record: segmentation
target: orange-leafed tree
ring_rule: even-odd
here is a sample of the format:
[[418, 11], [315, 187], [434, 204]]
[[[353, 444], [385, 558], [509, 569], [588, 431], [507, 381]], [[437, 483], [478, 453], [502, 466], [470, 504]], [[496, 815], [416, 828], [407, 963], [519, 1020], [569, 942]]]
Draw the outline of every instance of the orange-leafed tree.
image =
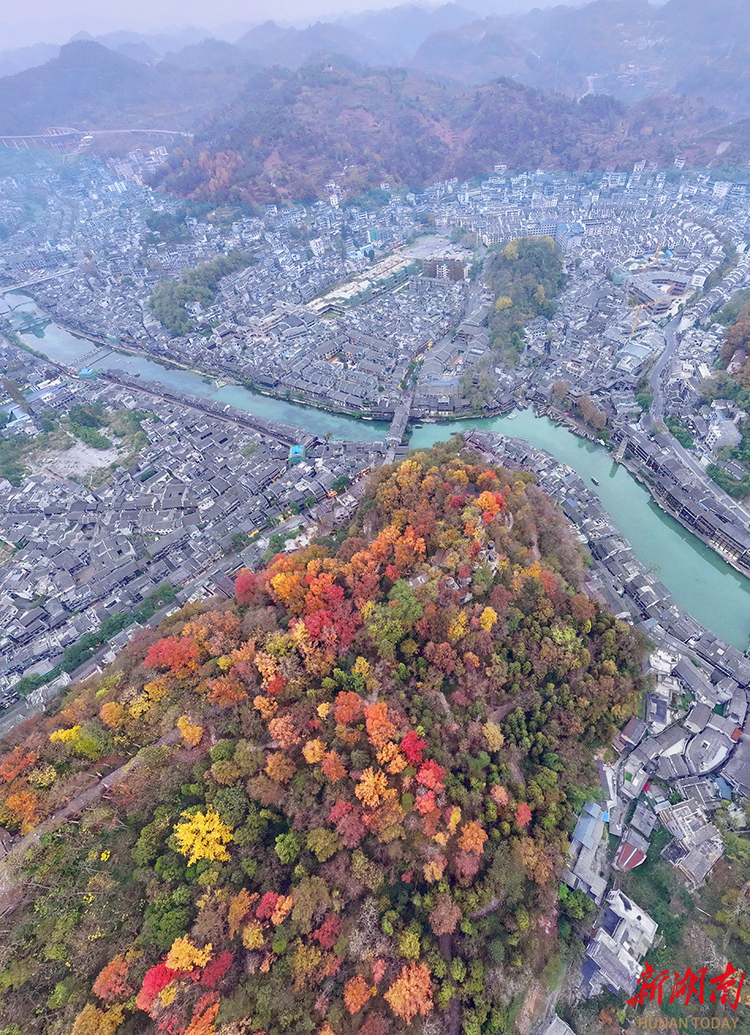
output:
[[470, 821], [463, 826], [459, 840], [459, 844], [462, 850], [475, 853], [478, 855], [482, 854], [488, 836], [480, 824], [475, 821]]
[[326, 753], [321, 765], [322, 770], [327, 779], [332, 783], [336, 783], [346, 775], [346, 770], [337, 752], [331, 751]]
[[301, 738], [298, 731], [293, 715], [287, 714], [271, 719], [269, 723], [269, 732], [274, 741], [283, 749], [287, 749], [295, 746], [301, 742]]
[[19, 745], [4, 758], [0, 762], [0, 783], [11, 783], [26, 769], [30, 769], [35, 764], [39, 757], [37, 752], [27, 750], [23, 745]]
[[210, 611], [199, 616], [184, 626], [182, 636], [194, 640], [203, 651], [212, 656], [224, 655], [237, 646], [240, 629], [239, 618], [234, 613], [227, 611]]
[[214, 1023], [220, 1007], [220, 1000], [214, 996], [207, 996], [208, 1002], [201, 1000], [196, 1007], [192, 1020], [185, 1030], [185, 1035], [215, 1035], [216, 1028]]
[[362, 975], [356, 975], [347, 982], [344, 989], [344, 1002], [350, 1014], [354, 1014], [359, 1012], [364, 1007], [371, 997], [373, 989], [368, 984]]
[[397, 730], [396, 726], [388, 717], [388, 707], [386, 702], [379, 702], [365, 708], [366, 728], [369, 739], [375, 748], [382, 748], [395, 737]]
[[335, 716], [336, 722], [345, 725], [356, 722], [361, 719], [364, 712], [364, 703], [357, 693], [352, 691], [342, 691], [337, 695], [335, 703]]
[[42, 802], [38, 794], [28, 790], [20, 790], [9, 795], [0, 811], [0, 820], [4, 821], [8, 826], [19, 829], [22, 835], [28, 833], [38, 822], [42, 814], [43, 809]]
[[133, 994], [134, 990], [127, 980], [130, 965], [123, 955], [118, 955], [102, 969], [93, 984], [93, 991], [99, 998], [110, 1001], [120, 998], [125, 998]]
[[119, 701], [111, 701], [105, 703], [100, 710], [100, 717], [105, 724], [112, 729], [119, 729], [126, 725], [129, 717], [128, 712], [124, 706]]
[[223, 708], [232, 706], [239, 703], [247, 698], [247, 691], [240, 681], [232, 675], [225, 675], [208, 681], [209, 691], [208, 697], [211, 702]]
[[385, 998], [396, 1015], [408, 1023], [417, 1015], [426, 1016], [433, 1010], [431, 973], [428, 966], [424, 963], [413, 963], [403, 967], [399, 976], [385, 994]]
[[253, 895], [246, 889], [242, 888], [230, 901], [228, 913], [229, 935], [232, 939], [239, 930], [242, 922], [247, 914], [252, 904], [257, 898], [257, 893]]

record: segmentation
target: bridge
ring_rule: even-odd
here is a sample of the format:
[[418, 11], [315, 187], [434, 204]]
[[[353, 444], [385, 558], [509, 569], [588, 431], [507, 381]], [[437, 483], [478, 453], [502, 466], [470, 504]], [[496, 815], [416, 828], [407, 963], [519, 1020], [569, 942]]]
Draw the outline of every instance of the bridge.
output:
[[385, 463], [392, 463], [395, 457], [395, 451], [402, 441], [410, 415], [414, 396], [414, 387], [411, 390], [403, 394], [400, 402], [396, 408], [386, 439], [387, 451]]
[[122, 128], [91, 130], [81, 130], [70, 127], [51, 127], [39, 133], [25, 133], [0, 136], [0, 145], [18, 150], [33, 148], [42, 148], [68, 152], [75, 151], [89, 144], [93, 138], [110, 135], [129, 135], [140, 138], [172, 141], [179, 137], [185, 137], [192, 143], [193, 134], [189, 131], [170, 129]]

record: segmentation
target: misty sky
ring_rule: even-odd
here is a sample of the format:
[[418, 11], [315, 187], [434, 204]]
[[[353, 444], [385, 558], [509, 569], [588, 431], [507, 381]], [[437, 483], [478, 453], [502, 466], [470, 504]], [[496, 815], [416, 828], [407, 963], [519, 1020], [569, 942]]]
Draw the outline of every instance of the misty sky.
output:
[[120, 29], [148, 32], [191, 24], [214, 31], [220, 28], [231, 28], [231, 23], [261, 22], [268, 19], [306, 22], [339, 14], [345, 10], [354, 11], [393, 6], [400, 0], [274, 0], [273, 4], [265, 0], [182, 0], [23, 0], [19, 2], [0, 0], [0, 51], [37, 42], [62, 43], [82, 29], [94, 35]]

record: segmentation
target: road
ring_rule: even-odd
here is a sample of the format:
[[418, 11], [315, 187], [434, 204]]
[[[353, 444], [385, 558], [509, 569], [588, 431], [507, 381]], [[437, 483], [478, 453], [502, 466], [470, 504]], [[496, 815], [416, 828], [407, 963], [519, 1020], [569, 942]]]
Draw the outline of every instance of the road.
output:
[[655, 423], [661, 423], [664, 419], [664, 406], [662, 380], [662, 373], [666, 369], [678, 347], [679, 341], [676, 333], [682, 316], [676, 316], [664, 328], [666, 342], [665, 347], [654, 366], [649, 377], [649, 384], [654, 397], [651, 409], [652, 418]]

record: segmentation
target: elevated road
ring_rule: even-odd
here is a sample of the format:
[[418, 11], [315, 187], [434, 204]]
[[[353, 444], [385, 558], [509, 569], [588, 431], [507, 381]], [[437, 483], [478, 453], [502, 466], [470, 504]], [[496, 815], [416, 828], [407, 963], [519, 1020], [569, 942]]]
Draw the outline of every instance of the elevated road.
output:
[[185, 137], [192, 141], [193, 131], [174, 129], [140, 128], [134, 127], [91, 130], [82, 130], [70, 127], [53, 127], [44, 131], [0, 136], [0, 145], [16, 149], [42, 148], [65, 151], [74, 151], [93, 138], [110, 135], [130, 135], [140, 137], [146, 137], [157, 140], [173, 140], [178, 137]]

